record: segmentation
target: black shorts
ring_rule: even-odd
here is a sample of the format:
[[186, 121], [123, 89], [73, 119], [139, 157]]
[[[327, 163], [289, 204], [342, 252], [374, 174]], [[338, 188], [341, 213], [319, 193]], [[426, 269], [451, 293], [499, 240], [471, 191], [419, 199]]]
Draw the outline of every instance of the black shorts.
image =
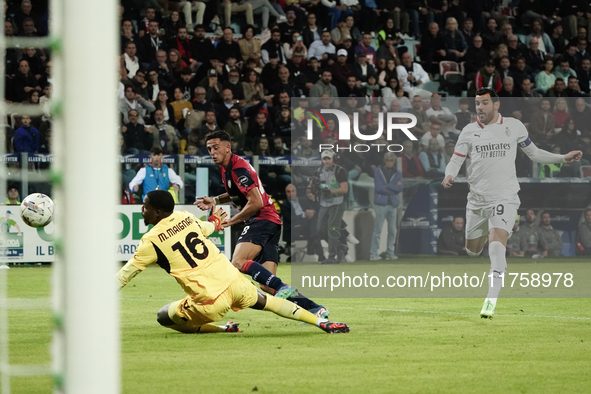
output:
[[279, 263], [278, 243], [280, 239], [281, 229], [281, 225], [264, 219], [250, 218], [252, 219], [247, 220], [244, 228], [236, 243], [249, 242], [260, 246], [263, 248], [260, 252], [254, 259], [254, 261], [262, 264], [267, 261], [271, 261], [277, 264]]

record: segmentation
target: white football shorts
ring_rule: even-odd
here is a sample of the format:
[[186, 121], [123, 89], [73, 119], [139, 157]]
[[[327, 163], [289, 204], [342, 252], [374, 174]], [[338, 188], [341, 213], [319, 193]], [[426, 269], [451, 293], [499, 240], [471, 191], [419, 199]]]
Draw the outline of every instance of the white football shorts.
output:
[[475, 206], [469, 203], [466, 212], [466, 239], [476, 239], [488, 235], [490, 228], [500, 228], [506, 230], [511, 235], [512, 231], [517, 215], [519, 204], [514, 201], [504, 201], [481, 207]]

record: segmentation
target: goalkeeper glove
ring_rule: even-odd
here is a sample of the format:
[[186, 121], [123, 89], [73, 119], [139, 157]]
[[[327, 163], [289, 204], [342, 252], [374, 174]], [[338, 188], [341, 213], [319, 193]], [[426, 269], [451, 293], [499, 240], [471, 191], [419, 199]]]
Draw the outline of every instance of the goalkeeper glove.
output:
[[210, 209], [208, 221], [214, 224], [216, 232], [217, 231], [221, 231], [224, 229], [223, 224], [228, 223], [226, 222], [228, 221], [224, 220], [227, 216], [227, 215], [226, 211], [225, 213], [222, 208], [219, 208], [216, 212], [215, 207], [215, 205], [212, 205], [211, 209]]

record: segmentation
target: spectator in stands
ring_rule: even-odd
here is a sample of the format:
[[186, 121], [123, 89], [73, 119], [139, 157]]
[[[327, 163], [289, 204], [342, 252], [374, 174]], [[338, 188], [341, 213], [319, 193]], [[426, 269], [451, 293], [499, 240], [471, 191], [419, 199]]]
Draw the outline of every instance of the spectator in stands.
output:
[[[188, 67], [186, 67], [181, 70], [180, 77], [176, 79], [175, 83], [171, 86], [170, 90], [174, 93], [175, 89], [179, 88], [183, 96], [183, 100], [191, 101], [193, 97], [194, 90], [196, 83], [195, 79], [193, 77], [191, 69]], [[171, 50], [171, 54], [172, 53], [177, 50]]]
[[146, 80], [146, 76], [144, 71], [141, 69], [136, 72], [134, 77], [128, 82], [134, 86], [136, 92], [146, 100], [151, 100], [148, 96], [148, 83]]
[[269, 145], [269, 140], [273, 134], [273, 128], [271, 123], [268, 118], [268, 112], [265, 110], [260, 110], [255, 116], [251, 117], [250, 122], [248, 128], [248, 134], [246, 138], [245, 146], [247, 147], [253, 146], [256, 153], [257, 149], [256, 150], [257, 146], [261, 146], [256, 142], [262, 137], [267, 137], [266, 145], [266, 149], [270, 151], [266, 153], [259, 153], [267, 156], [271, 155], [271, 148]]
[[[228, 72], [228, 80], [223, 83], [223, 89], [229, 89], [232, 93], [233, 99], [240, 100], [244, 100], [245, 98], [243, 85], [240, 81], [240, 74], [237, 69], [233, 69]], [[248, 72], [248, 69], [245, 73], [245, 77]], [[223, 91], [222, 94], [223, 96]]]
[[531, 43], [531, 38], [536, 38], [538, 41], [541, 50], [547, 53], [553, 57], [555, 52], [552, 42], [549, 36], [543, 30], [542, 22], [539, 20], [534, 20], [531, 26], [531, 32], [527, 37], [526, 35], [525, 41]]
[[279, 67], [278, 58], [278, 54], [274, 52], [269, 54], [269, 62], [263, 68], [261, 74], [261, 79], [263, 86], [269, 89], [274, 85], [278, 78]]
[[29, 38], [38, 37], [39, 35], [35, 26], [35, 22], [32, 18], [26, 17], [28, 18], [24, 18], [22, 25], [19, 25], [19, 27], [23, 26], [22, 27], [21, 33], [18, 35], [25, 37], [31, 37]]
[[[278, 71], [278, 81], [273, 84], [270, 90], [274, 97], [276, 101], [280, 93], [284, 92], [288, 93], [289, 97], [295, 97], [296, 95], [294, 88], [290, 82], [290, 75], [289, 71], [287, 67], [281, 66]], [[296, 96], [300, 96], [299, 94]]]
[[332, 41], [335, 46], [341, 45], [347, 38], [351, 38], [349, 30], [346, 26], [346, 17], [341, 17], [338, 21], [337, 27], [331, 30], [331, 37]]
[[570, 76], [568, 79], [568, 83], [567, 87], [564, 91], [567, 96], [570, 97], [588, 97], [588, 94], [584, 93], [581, 92], [578, 79], [574, 76]]
[[531, 79], [531, 69], [527, 66], [525, 58], [520, 56], [515, 59], [513, 71], [513, 75], [512, 75], [514, 83], [515, 90], [517, 90], [520, 94], [520, 88], [523, 80], [527, 78]]
[[213, 132], [221, 130], [217, 122], [216, 112], [213, 110], [209, 110], [205, 112], [205, 119], [204, 123], [199, 130], [199, 136], [204, 139], [206, 135]]
[[[232, 22], [231, 18], [233, 13], [245, 13], [246, 19], [247, 24], [254, 25], [253, 11], [253, 7], [250, 2], [246, 2], [242, 0], [232, 0], [228, 1], [224, 1], [223, 5], [224, 11], [226, 29], [229, 28]], [[224, 37], [226, 33], [224, 28]]]
[[579, 79], [580, 90], [588, 94], [591, 93], [591, 59], [583, 59], [581, 63], [581, 68], [577, 71], [577, 75]]
[[567, 60], [563, 58], [560, 61], [559, 66], [555, 68], [554, 73], [557, 79], [559, 78], [563, 80], [564, 81], [568, 81], [569, 76], [573, 76], [576, 77], [576, 72], [572, 69], [570, 67], [568, 60]]
[[302, 40], [302, 35], [297, 31], [292, 34], [291, 41], [283, 44], [284, 53], [287, 59], [292, 59], [293, 54], [300, 54], [302, 58], [307, 58], [307, 50]]
[[370, 33], [364, 33], [362, 39], [355, 48], [355, 55], [357, 56], [361, 53], [365, 53], [367, 58], [367, 63], [374, 65], [376, 64], [376, 52], [375, 48], [371, 46], [372, 38]]
[[442, 229], [437, 242], [438, 251], [436, 252], [440, 255], [451, 255], [455, 256], [462, 255], [467, 255], [465, 247], [465, 241], [464, 218], [460, 216], [456, 216], [449, 225]]
[[387, 86], [391, 78], [397, 78], [396, 67], [396, 61], [393, 59], [387, 59], [386, 62], [386, 66], [378, 75], [378, 83], [382, 89]]
[[174, 125], [178, 124], [179, 121], [185, 117], [187, 112], [193, 109], [192, 103], [186, 100], [185, 101], [182, 89], [178, 87], [174, 89], [174, 101], [170, 102], [170, 106], [172, 107], [174, 116]]
[[[291, 155], [291, 151], [287, 148], [282, 136], [278, 134], [275, 134], [273, 138], [273, 144], [272, 155], [275, 156], [289, 156]], [[289, 112], [289, 108], [283, 108], [285, 109], [281, 111], [283, 112]], [[291, 135], [287, 134], [288, 138]]]
[[458, 29], [458, 21], [454, 18], [448, 18], [446, 22], [446, 31], [444, 36], [446, 47], [447, 53], [446, 58], [453, 61], [459, 62], [463, 61], [465, 55], [468, 49], [468, 46], [462, 34]]
[[142, 201], [147, 193], [153, 190], [168, 190], [172, 186], [175, 193], [178, 193], [179, 189], [183, 187], [183, 180], [177, 175], [173, 169], [162, 163], [163, 152], [159, 147], [155, 147], [150, 150], [151, 163], [141, 168], [129, 184], [129, 189], [135, 192], [139, 191], [139, 186], [142, 185]]
[[302, 34], [304, 45], [308, 48], [310, 48], [313, 42], [321, 40], [322, 29], [317, 25], [317, 16], [313, 13], [308, 13], [306, 20], [306, 25], [303, 30]]
[[338, 97], [338, 93], [336, 87], [331, 83], [332, 79], [332, 74], [330, 70], [326, 70], [322, 72], [322, 77], [310, 90], [310, 97], [322, 97], [323, 94], [327, 94], [329, 98], [330, 97]]
[[127, 154], [147, 154], [153, 145], [154, 136], [151, 129], [139, 122], [139, 112], [135, 109], [131, 109], [128, 113], [129, 122], [122, 126], [121, 130], [123, 134]]
[[9, 185], [7, 189], [7, 200], [4, 205], [20, 205], [21, 203], [19, 200], [19, 192], [16, 186], [12, 185]]
[[179, 146], [179, 135], [175, 128], [165, 123], [164, 114], [161, 109], [157, 109], [154, 113], [154, 118], [155, 124], [149, 127], [154, 138], [153, 146], [161, 148], [164, 154], [178, 154]]
[[[438, 142], [438, 138], [431, 138], [428, 145], [428, 149], [422, 151], [419, 155], [419, 159], [424, 170], [426, 178], [443, 178], [445, 175], [445, 165], [446, 167], [445, 159], [439, 148], [443, 146]], [[432, 127], [437, 127], [437, 125], [433, 125]]]
[[500, 92], [498, 92], [499, 97], [506, 97], [511, 98], [520, 97], [520, 96], [519, 92], [515, 89], [513, 88], [515, 87], [514, 80], [512, 77], [508, 76], [503, 81], [503, 87]]
[[[384, 104], [386, 108], [390, 108], [392, 102], [397, 98], [405, 96], [408, 97], [408, 93], [404, 91], [400, 85], [400, 83], [396, 76], [394, 76], [389, 78], [388, 85], [382, 89], [382, 95]], [[411, 105], [409, 100], [408, 107], [412, 106]]]
[[467, 98], [459, 98], [459, 108], [455, 115], [457, 122], [455, 125], [455, 129], [458, 134], [462, 131], [465, 126], [472, 122], [472, 118], [473, 114], [469, 110], [469, 102]]
[[419, 138], [429, 130], [430, 125], [429, 118], [423, 109], [423, 102], [420, 96], [415, 95], [412, 100], [411, 104], [411, 108], [409, 112], [414, 115], [417, 119], [417, 125], [410, 129], [415, 136]]
[[380, 260], [379, 250], [380, 240], [383, 226], [385, 219], [387, 222], [387, 242], [386, 259], [391, 260], [397, 259], [395, 252], [395, 248], [397, 219], [397, 210], [400, 202], [398, 196], [404, 189], [401, 172], [396, 169], [396, 154], [389, 152], [384, 155], [383, 164], [376, 168], [374, 172], [374, 185], [375, 189], [374, 200], [375, 219], [370, 251], [370, 260]]
[[417, 156], [414, 152], [414, 145], [413, 141], [409, 140], [404, 140], [402, 143], [403, 149], [402, 154], [398, 156], [401, 157], [402, 163], [402, 174], [404, 178], [411, 177], [422, 177], [424, 173], [421, 163]]
[[[228, 132], [232, 138], [234, 140], [238, 142], [238, 147], [241, 149], [245, 149], [245, 144], [246, 136], [248, 133], [248, 124], [242, 116], [240, 108], [237, 104], [234, 107], [230, 109], [230, 118], [224, 126], [224, 131]], [[248, 147], [248, 151], [252, 149], [252, 147]]]
[[[204, 88], [206, 92], [205, 96], [205, 100], [213, 104], [217, 104], [223, 102], [221, 94], [223, 86], [219, 80], [220, 75], [218, 73], [215, 69], [210, 69], [207, 74], [207, 79], [200, 82], [199, 86]], [[195, 93], [195, 98], [197, 98], [196, 95]]]
[[562, 98], [558, 98], [554, 103], [552, 114], [555, 120], [555, 128], [561, 128], [564, 124], [565, 120], [571, 117], [566, 99]]
[[[199, 67], [209, 68], [211, 58], [216, 54], [216, 49], [210, 39], [205, 37], [205, 29], [203, 25], [196, 25], [195, 27], [194, 38], [191, 40], [192, 50], [193, 53], [197, 54], [198, 60], [203, 64]], [[209, 4], [213, 2], [213, 0], [210, 0]], [[217, 29], [221, 30], [218, 25]], [[217, 18], [217, 15], [213, 18], [213, 19]], [[242, 58], [236, 58], [239, 60]]]
[[[441, 128], [441, 132], [445, 138], [456, 138], [455, 127], [457, 120], [449, 108], [441, 106], [441, 98], [438, 93], [433, 93], [430, 99], [430, 108], [426, 110], [426, 114], [429, 118], [432, 125], [439, 125]], [[443, 143], [439, 145], [443, 148]]]
[[591, 22], [587, 15], [588, 11], [586, 2], [575, 0], [564, 0], [562, 6], [562, 15], [568, 25], [570, 32], [570, 36], [573, 37], [577, 35], [577, 27], [591, 27]]
[[[580, 137], [581, 131], [577, 130], [575, 122], [572, 118], [567, 117], [564, 122], [561, 131], [557, 133], [553, 141], [556, 144], [561, 147], [561, 151], [571, 151], [566, 149], [576, 150], [580, 150], [583, 148]], [[585, 161], [584, 159], [581, 161]]]
[[420, 150], [424, 150], [428, 149], [430, 144], [430, 140], [434, 138], [437, 139], [440, 148], [444, 147], [445, 142], [445, 138], [441, 133], [442, 125], [435, 123], [431, 123], [428, 131], [421, 137], [420, 142]]
[[281, 31], [278, 29], [273, 29], [271, 33], [271, 39], [261, 46], [261, 58], [263, 65], [267, 64], [269, 61], [269, 53], [274, 52], [278, 54], [279, 62], [281, 64], [286, 64], [288, 59], [285, 54], [283, 46], [281, 42]]
[[148, 72], [148, 78], [146, 82], [147, 83], [146, 92], [147, 100], [153, 103], [158, 102], [158, 96], [161, 91], [167, 91], [169, 86], [164, 80], [160, 79], [157, 71], [151, 68]]
[[[507, 40], [508, 54], [511, 62], [514, 63], [517, 59], [521, 57], [525, 59], [527, 55], [528, 51], [527, 47], [521, 43], [516, 35], [511, 34]], [[510, 27], [510, 24], [505, 25]]]
[[591, 110], [587, 107], [583, 98], [578, 98], [575, 102], [575, 110], [571, 112], [571, 116], [575, 123], [576, 128], [582, 132], [591, 130]]
[[556, 76], [552, 72], [553, 66], [553, 62], [551, 59], [547, 59], [544, 64], [544, 68], [541, 72], [536, 75], [535, 81], [536, 85], [536, 89], [542, 94], [546, 94], [547, 91], [555, 84], [556, 80]]
[[497, 24], [495, 18], [489, 18], [486, 23], [486, 29], [480, 33], [483, 39], [483, 45], [485, 49], [491, 53], [500, 43], [502, 33], [497, 30]]
[[426, 71], [432, 74], [438, 72], [438, 66], [433, 63], [438, 62], [444, 59], [446, 55], [446, 44], [445, 39], [439, 31], [439, 27], [438, 24], [433, 22], [429, 24], [428, 32], [421, 38], [420, 55], [422, 65]]
[[31, 91], [36, 90], [40, 92], [42, 90], [38, 80], [30, 71], [29, 63], [25, 60], [21, 60], [18, 64], [18, 70], [15, 77], [12, 81], [13, 91], [13, 101], [22, 102], [26, 100], [27, 96]]
[[553, 61], [549, 58], [547, 58], [547, 54], [543, 51], [539, 49], [539, 43], [536, 38], [532, 38], [529, 43], [529, 50], [527, 51], [526, 62], [529, 67], [533, 70], [540, 70], [544, 71], [547, 65], [548, 60]]
[[523, 257], [525, 253], [527, 247], [525, 239], [520, 231], [519, 220], [519, 215], [518, 215], [513, 226], [512, 232], [509, 236], [506, 247], [506, 255], [510, 257]]
[[14, 152], [17, 153], [37, 153], [40, 147], [40, 136], [39, 132], [36, 128], [31, 126], [31, 118], [25, 115], [21, 117], [21, 127], [15, 130], [14, 137]]
[[136, 91], [133, 86], [125, 86], [125, 97], [119, 100], [119, 110], [123, 118], [123, 122], [127, 124], [130, 120], [128, 118], [128, 114], [131, 109], [136, 110], [139, 115], [139, 118], [135, 120], [141, 125], [145, 124], [144, 123], [144, 116], [147, 116], [155, 110], [155, 106], [151, 103], [136, 93]]
[[423, 98], [430, 98], [432, 93], [422, 88], [422, 85], [430, 81], [429, 76], [421, 66], [421, 65], [412, 61], [411, 53], [407, 52], [402, 55], [402, 64], [396, 67], [397, 74], [402, 83], [404, 90], [411, 96], [419, 95]]
[[540, 225], [541, 233], [545, 243], [548, 257], [558, 257], [562, 256], [562, 250], [564, 245], [562, 239], [561, 233], [554, 229], [551, 224], [551, 220], [550, 213], [544, 210], [541, 215]]
[[308, 57], [309, 61], [313, 56], [320, 61], [329, 61], [329, 55], [336, 53], [336, 48], [331, 42], [331, 36], [330, 31], [326, 30], [322, 32], [320, 41], [316, 40], [308, 47]]
[[[171, 55], [171, 50], [176, 50], [181, 61], [185, 63], [185, 65], [180, 65], [181, 69], [187, 66], [191, 66], [192, 68], [196, 68], [196, 61], [193, 59], [194, 55], [192, 52], [192, 46], [187, 34], [187, 29], [183, 27], [178, 28], [176, 36], [172, 38], [168, 44], [169, 51], [169, 59], [171, 63], [176, 65], [177, 70], [178, 72], [178, 59], [170, 57]], [[172, 53], [177, 54], [173, 52]]]
[[587, 38], [578, 38], [577, 47], [577, 49], [575, 54], [575, 58], [576, 64], [574, 65], [578, 68], [580, 67], [583, 59], [591, 59], [591, 55], [587, 50], [588, 42]]
[[546, 93], [546, 97], [567, 97], [565, 90], [566, 86], [564, 80], [560, 78], [557, 78], [554, 84], [554, 86], [549, 89]]
[[353, 69], [357, 79], [360, 83], [360, 87], [364, 87], [367, 82], [368, 75], [375, 75], [375, 69], [372, 65], [367, 63], [367, 58], [365, 53], [360, 53], [357, 57], [357, 62], [354, 64]]
[[545, 98], [540, 101], [540, 110], [534, 113], [531, 118], [528, 130], [531, 139], [537, 144], [539, 144], [548, 140], [553, 137], [555, 125], [555, 121], [554, 117], [550, 111], [551, 107], [550, 100]]
[[143, 55], [142, 60], [141, 58], [142, 63], [150, 63], [156, 60], [156, 54], [158, 50], [162, 49], [166, 49], [164, 41], [160, 39], [160, 34], [159, 23], [156, 21], [149, 21], [149, 27], [148, 34], [144, 35], [140, 40], [143, 48]]
[[547, 254], [545, 242], [540, 227], [535, 225], [536, 215], [532, 209], [526, 209], [526, 223], [522, 224], [520, 229], [521, 235], [525, 240], [526, 245], [525, 256], [530, 256], [534, 258], [545, 257]]
[[[234, 39], [234, 35], [233, 31], [229, 26], [229, 20], [227, 20], [226, 23], [229, 27], [224, 28], [222, 38], [218, 43], [216, 47], [216, 52], [218, 55], [220, 60], [224, 61], [230, 53], [239, 61], [242, 61], [241, 49], [238, 43]], [[239, 7], [251, 7], [250, 3], [245, 3]], [[224, 3], [226, 6], [226, 11], [230, 7], [229, 3]], [[231, 4], [237, 4], [236, 2]], [[253, 24], [250, 21], [249, 24]]]
[[472, 44], [466, 53], [464, 60], [466, 61], [465, 68], [465, 72], [468, 79], [482, 68], [489, 59], [490, 55], [482, 46], [483, 40], [481, 36], [478, 35], [473, 37]]
[[555, 56], [559, 56], [563, 55], [566, 51], [566, 46], [568, 41], [566, 39], [563, 34], [563, 27], [560, 22], [556, 21], [551, 26], [551, 30], [550, 39], [555, 50]]
[[577, 233], [576, 254], [580, 256], [587, 256], [591, 255], [591, 209], [586, 209], [584, 212], [583, 220], [578, 226]]
[[175, 78], [172, 73], [172, 68], [168, 66], [167, 60], [168, 62], [168, 56], [166, 51], [161, 49], [156, 52], [155, 62], [154, 60], [149, 66], [148, 69], [151, 70], [155, 70], [158, 74], [158, 78], [163, 80], [169, 85], [173, 83]]
[[337, 61], [333, 63], [330, 70], [331, 70], [332, 79], [331, 80], [335, 87], [339, 90], [345, 89], [347, 86], [347, 78], [351, 75], [353, 75], [353, 70], [351, 66], [346, 63], [347, 59], [347, 51], [344, 49], [339, 49], [337, 53]]

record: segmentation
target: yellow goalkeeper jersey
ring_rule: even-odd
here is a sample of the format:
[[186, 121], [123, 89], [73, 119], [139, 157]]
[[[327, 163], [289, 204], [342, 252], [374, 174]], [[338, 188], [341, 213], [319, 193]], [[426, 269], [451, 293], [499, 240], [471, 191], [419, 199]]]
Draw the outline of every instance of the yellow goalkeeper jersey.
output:
[[175, 211], [168, 217], [162, 220], [142, 237], [138, 247], [129, 262], [139, 270], [143, 270], [151, 264], [155, 263], [176, 279], [183, 289], [194, 301], [201, 302], [217, 298], [241, 274], [207, 237], [216, 229], [212, 223], [200, 221], [192, 213]]

